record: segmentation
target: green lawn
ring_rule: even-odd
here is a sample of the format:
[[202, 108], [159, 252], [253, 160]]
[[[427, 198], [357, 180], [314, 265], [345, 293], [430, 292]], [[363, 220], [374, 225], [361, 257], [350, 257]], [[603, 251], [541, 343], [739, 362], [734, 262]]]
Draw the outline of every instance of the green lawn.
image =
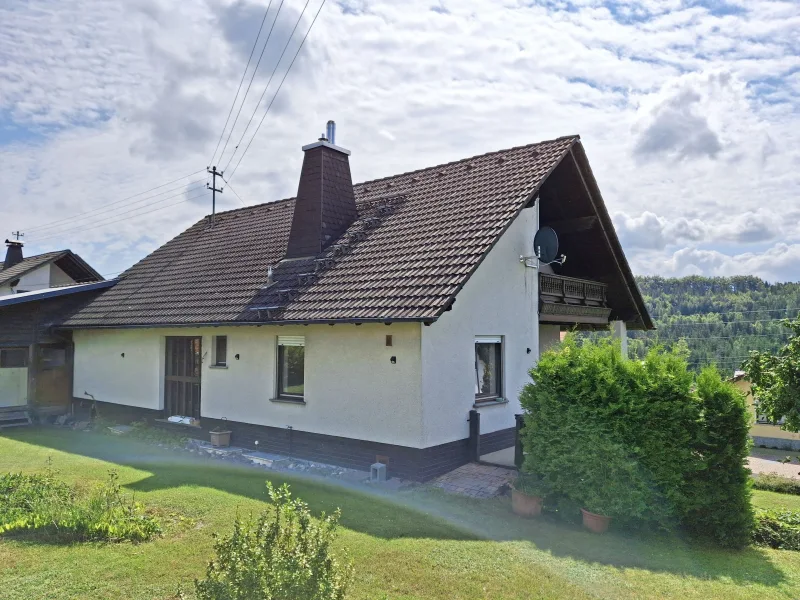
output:
[[[177, 511], [198, 520], [197, 528], [173, 532], [161, 539], [143, 544], [79, 544], [63, 546], [0, 538], [0, 595], [4, 600], [87, 598], [170, 598], [180, 585], [190, 591], [193, 578], [202, 575], [212, 547], [211, 532], [228, 532], [235, 514], [261, 510], [264, 506], [264, 479], [290, 483], [295, 494], [308, 501], [314, 511], [343, 509], [340, 543], [348, 547], [356, 566], [356, 579], [350, 598], [368, 600], [433, 598], [437, 599], [718, 598], [800, 598], [800, 553], [757, 549], [735, 552], [698, 548], [673, 537], [632, 538], [617, 534], [596, 536], [575, 528], [540, 520], [523, 521], [510, 514], [508, 499], [478, 501], [423, 490], [385, 496], [369, 495], [342, 487], [172, 453], [134, 440], [58, 430], [17, 429], [0, 433], [0, 471], [42, 469], [49, 457], [64, 478], [73, 481], [103, 480], [109, 469], [116, 469], [125, 488], [149, 505]], [[800, 498], [756, 491], [758, 505], [800, 507]]]

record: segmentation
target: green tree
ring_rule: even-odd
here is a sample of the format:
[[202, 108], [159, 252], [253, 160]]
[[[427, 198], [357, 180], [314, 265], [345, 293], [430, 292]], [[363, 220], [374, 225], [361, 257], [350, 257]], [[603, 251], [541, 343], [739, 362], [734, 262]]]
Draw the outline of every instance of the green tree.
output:
[[743, 366], [752, 385], [753, 394], [758, 403], [758, 412], [774, 423], [784, 418], [782, 428], [794, 432], [800, 431], [800, 318], [793, 320], [783, 320], [782, 323], [790, 332], [789, 340], [775, 353], [753, 351]]

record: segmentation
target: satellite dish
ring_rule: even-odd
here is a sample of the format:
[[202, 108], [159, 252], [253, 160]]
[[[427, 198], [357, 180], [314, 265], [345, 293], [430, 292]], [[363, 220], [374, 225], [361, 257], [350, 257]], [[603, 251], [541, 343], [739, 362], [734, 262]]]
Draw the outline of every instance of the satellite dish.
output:
[[548, 263], [554, 262], [557, 256], [559, 247], [557, 234], [551, 227], [545, 226], [539, 229], [535, 235], [533, 244], [534, 248], [534, 253], [541, 262]]

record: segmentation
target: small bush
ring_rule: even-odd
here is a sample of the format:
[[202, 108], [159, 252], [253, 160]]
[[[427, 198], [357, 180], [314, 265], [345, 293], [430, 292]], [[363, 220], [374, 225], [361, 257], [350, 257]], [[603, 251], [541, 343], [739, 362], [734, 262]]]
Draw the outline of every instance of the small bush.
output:
[[753, 536], [753, 542], [757, 545], [786, 550], [800, 550], [800, 512], [781, 510], [759, 510], [756, 514]]
[[753, 486], [755, 489], [787, 494], [800, 495], [800, 480], [793, 479], [781, 476], [776, 473], [761, 474], [753, 479]]
[[297, 499], [292, 499], [288, 486], [276, 489], [268, 481], [267, 488], [275, 510], [263, 512], [256, 522], [236, 518], [232, 535], [215, 541], [216, 557], [208, 564], [205, 580], [195, 581], [196, 595], [201, 600], [343, 600], [352, 576], [352, 567], [348, 564], [340, 564], [331, 552], [340, 515], [339, 511], [329, 516], [323, 515], [318, 523], [312, 518], [307, 504]]
[[146, 512], [142, 504], [128, 499], [122, 494], [116, 472], [110, 472], [108, 481], [87, 495], [81, 495], [72, 487], [56, 479], [54, 472], [49, 469], [43, 473], [30, 475], [18, 473], [10, 473], [0, 476], [0, 534], [26, 534], [42, 536], [52, 541], [68, 542], [87, 541], [125, 541], [142, 542], [162, 533], [160, 521]]

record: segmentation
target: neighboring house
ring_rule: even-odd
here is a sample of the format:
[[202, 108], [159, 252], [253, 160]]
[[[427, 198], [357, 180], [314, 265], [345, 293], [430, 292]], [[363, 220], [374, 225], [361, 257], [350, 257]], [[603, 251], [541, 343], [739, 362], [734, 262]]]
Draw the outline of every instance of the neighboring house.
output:
[[0, 296], [16, 293], [21, 293], [77, 283], [92, 282], [102, 280], [102, 276], [77, 255], [69, 250], [56, 251], [23, 258], [23, 243], [6, 240], [7, 249], [5, 261], [0, 265]]
[[[496, 152], [355, 185], [351, 181], [348, 151], [324, 139], [305, 147], [297, 197], [224, 212], [200, 221], [125, 272], [119, 282], [63, 322], [63, 330], [72, 332], [75, 347], [74, 390], [76, 403], [94, 398], [99, 414], [158, 419], [176, 415], [197, 418], [200, 427], [184, 426], [184, 433], [204, 438], [212, 427], [230, 428], [236, 445], [363, 469], [378, 460], [387, 462], [391, 474], [423, 481], [469, 461], [479, 443], [483, 454], [513, 445], [519, 393], [542, 346], [558, 341], [561, 330], [574, 327], [605, 328], [614, 320], [618, 331], [653, 328], [577, 135]], [[552, 226], [559, 234], [566, 264], [538, 270], [531, 242], [540, 224]]]
[[[88, 293], [110, 285], [93, 269], [78, 256], [67, 250], [22, 258], [22, 243], [6, 241], [8, 248], [0, 273], [0, 414], [0, 423], [7, 412], [31, 411], [39, 413], [62, 412], [68, 408], [71, 399], [72, 347], [69, 332], [55, 332], [52, 327], [91, 298]], [[77, 286], [76, 282], [93, 282]]]
[[731, 380], [738, 389], [745, 393], [749, 409], [753, 418], [753, 423], [750, 430], [750, 434], [756, 446], [764, 445], [768, 447], [792, 450], [800, 450], [800, 434], [781, 429], [782, 419], [776, 424], [771, 423], [766, 417], [757, 412], [758, 403], [752, 394], [751, 383], [747, 380], [745, 371], [735, 371], [734, 376]]

